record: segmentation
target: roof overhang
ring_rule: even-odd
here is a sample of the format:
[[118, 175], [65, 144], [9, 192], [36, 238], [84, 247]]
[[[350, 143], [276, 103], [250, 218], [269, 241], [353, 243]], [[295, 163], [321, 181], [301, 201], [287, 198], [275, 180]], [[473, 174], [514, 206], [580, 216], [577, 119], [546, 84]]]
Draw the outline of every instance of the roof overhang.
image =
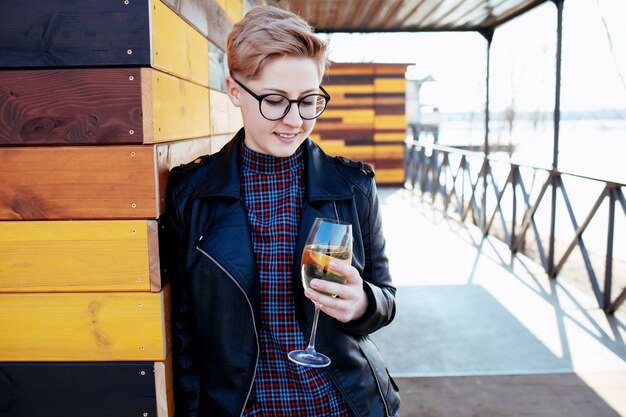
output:
[[378, 32], [450, 31], [488, 31], [549, 0], [268, 0], [269, 4], [288, 9], [304, 18], [319, 32], [359, 32], [363, 33]]

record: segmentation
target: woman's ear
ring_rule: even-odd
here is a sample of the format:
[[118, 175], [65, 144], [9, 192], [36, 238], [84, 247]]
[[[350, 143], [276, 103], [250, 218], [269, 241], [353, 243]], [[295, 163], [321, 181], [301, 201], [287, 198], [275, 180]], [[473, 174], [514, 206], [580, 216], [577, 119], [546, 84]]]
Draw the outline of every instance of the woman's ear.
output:
[[227, 91], [229, 98], [235, 107], [240, 107], [239, 96], [241, 89], [237, 83], [233, 79], [231, 76], [227, 76], [226, 81], [226, 85]]

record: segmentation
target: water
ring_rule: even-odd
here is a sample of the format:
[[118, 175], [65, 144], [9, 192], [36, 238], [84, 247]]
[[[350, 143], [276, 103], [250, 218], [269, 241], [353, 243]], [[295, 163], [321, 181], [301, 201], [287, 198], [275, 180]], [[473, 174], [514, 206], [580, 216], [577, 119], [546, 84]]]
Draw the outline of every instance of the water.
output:
[[[626, 165], [623, 160], [626, 156], [626, 120], [561, 120], [560, 130], [558, 166], [561, 171], [626, 184]], [[518, 162], [529, 165], [548, 168], [552, 166], [554, 130], [552, 120], [543, 119], [536, 123], [532, 121], [516, 121], [511, 130], [505, 121], [492, 121], [490, 127], [490, 144], [513, 144], [515, 151], [513, 158]], [[484, 120], [477, 118], [472, 121], [445, 121], [440, 127], [439, 143], [447, 145], [482, 145], [484, 141]]]
[[[563, 181], [572, 206], [577, 226], [582, 224], [606, 185], [603, 181], [595, 181], [590, 178], [626, 184], [626, 120], [561, 120], [558, 166], [560, 171], [579, 176], [563, 175]], [[516, 121], [511, 127], [504, 121], [492, 121], [490, 128], [490, 144], [513, 145], [514, 151], [512, 158], [516, 163], [549, 169], [552, 165], [554, 132], [552, 120], [543, 120], [536, 123], [532, 121]], [[481, 146], [484, 141], [484, 121], [477, 119], [472, 121], [446, 121], [440, 126], [439, 143], [445, 145], [469, 145]], [[608, 222], [608, 199], [605, 198], [583, 235], [584, 243], [591, 252], [606, 255]], [[558, 240], [567, 244], [575, 237], [575, 226], [572, 222], [564, 199], [559, 191], [557, 199], [557, 218], [555, 235]], [[626, 260], [626, 214], [618, 202], [615, 208], [615, 220], [613, 258]], [[534, 218], [542, 235], [549, 235], [550, 213], [550, 194], [543, 199]], [[532, 170], [522, 171], [526, 189], [532, 194], [531, 203], [547, 176], [541, 171], [531, 192]], [[509, 165], [494, 163], [492, 167], [501, 190], [508, 173]], [[512, 199], [510, 192], [503, 197], [502, 206], [505, 217], [510, 218]], [[488, 196], [489, 217], [495, 208], [496, 198], [490, 189]], [[509, 154], [495, 153], [493, 157], [508, 161]], [[521, 209], [526, 207], [519, 200], [518, 213], [518, 222], [521, 221]], [[480, 165], [473, 165], [473, 173], [478, 172]], [[458, 165], [453, 162], [453, 172]], [[621, 191], [626, 194], [626, 185]]]

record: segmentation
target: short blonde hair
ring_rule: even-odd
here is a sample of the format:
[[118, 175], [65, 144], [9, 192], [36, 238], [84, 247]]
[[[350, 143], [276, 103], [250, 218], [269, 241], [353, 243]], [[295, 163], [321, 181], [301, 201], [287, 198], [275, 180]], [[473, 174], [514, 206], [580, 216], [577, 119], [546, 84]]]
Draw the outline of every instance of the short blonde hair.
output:
[[274, 6], [256, 6], [249, 10], [240, 22], [235, 24], [227, 39], [227, 53], [228, 65], [231, 75], [238, 75], [248, 79], [256, 79], [271, 59], [279, 57], [301, 57], [313, 59], [317, 65], [321, 79], [328, 65], [327, 44], [315, 35], [310, 25], [300, 17], [289, 11]]

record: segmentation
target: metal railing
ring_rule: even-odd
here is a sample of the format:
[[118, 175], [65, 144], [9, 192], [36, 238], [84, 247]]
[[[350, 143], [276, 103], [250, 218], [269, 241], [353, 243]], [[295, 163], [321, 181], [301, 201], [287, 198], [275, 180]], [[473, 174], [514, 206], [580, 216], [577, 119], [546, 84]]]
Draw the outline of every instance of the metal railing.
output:
[[[625, 184], [577, 175], [555, 170], [519, 164], [506, 160], [486, 156], [481, 152], [472, 152], [440, 145], [424, 145], [415, 140], [406, 144], [405, 157], [405, 187], [421, 191], [422, 200], [430, 194], [430, 203], [439, 204], [446, 215], [455, 213], [463, 223], [471, 222], [482, 230], [484, 236], [493, 233], [506, 242], [512, 254], [519, 252], [524, 246], [530, 232], [534, 238], [539, 260], [551, 278], [555, 278], [560, 273], [576, 246], [580, 248], [586, 271], [599, 306], [607, 313], [613, 314], [626, 298], [626, 288], [616, 297], [612, 299], [616, 204], [620, 204], [626, 218], [626, 202], [622, 189]], [[600, 218], [597, 210], [608, 199], [608, 217], [599, 221], [606, 221], [607, 236], [604, 263], [604, 277], [602, 289], [590, 257], [590, 252], [583, 236], [592, 220]], [[602, 189], [581, 224], [577, 218], [563, 178], [574, 179], [577, 183], [584, 182]], [[555, 252], [557, 224], [568, 220], [574, 230], [574, 237], [558, 257]], [[548, 232], [538, 226], [536, 217], [539, 207], [550, 205]], [[557, 220], [557, 192], [561, 193], [567, 216], [560, 213]], [[547, 239], [547, 251], [543, 241]], [[585, 194], [586, 202], [590, 201]]]

